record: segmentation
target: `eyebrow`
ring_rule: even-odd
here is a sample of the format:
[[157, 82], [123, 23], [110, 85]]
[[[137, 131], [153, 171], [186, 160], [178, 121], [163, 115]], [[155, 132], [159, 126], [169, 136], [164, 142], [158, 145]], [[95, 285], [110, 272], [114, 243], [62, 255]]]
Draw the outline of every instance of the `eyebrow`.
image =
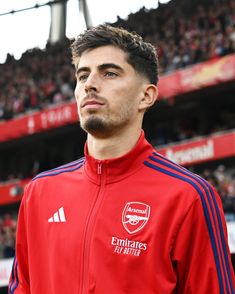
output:
[[[124, 72], [124, 69], [118, 65], [114, 63], [105, 63], [100, 65], [99, 64], [98, 69], [102, 71], [103, 70], [111, 68], [119, 70], [120, 72]], [[76, 75], [77, 75], [81, 72], [89, 72], [90, 70], [90, 68], [88, 67], [80, 67], [82, 68], [78, 68], [76, 71]]]

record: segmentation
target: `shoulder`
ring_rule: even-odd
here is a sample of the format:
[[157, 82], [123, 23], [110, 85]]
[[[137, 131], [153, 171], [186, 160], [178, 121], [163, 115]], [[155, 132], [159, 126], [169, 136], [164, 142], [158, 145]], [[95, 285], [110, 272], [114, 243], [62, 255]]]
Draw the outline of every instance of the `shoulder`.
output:
[[24, 192], [23, 200], [27, 200], [31, 199], [33, 194], [33, 199], [35, 199], [35, 196], [38, 195], [38, 197], [45, 197], [41, 195], [48, 195], [54, 191], [55, 192], [61, 191], [65, 185], [71, 186], [71, 184], [77, 183], [76, 178], [85, 162], [85, 158], [80, 158], [80, 159], [47, 171], [40, 173], [31, 180], [25, 187]]
[[173, 185], [175, 189], [185, 191], [188, 195], [189, 191], [191, 195], [196, 198], [200, 198], [203, 202], [205, 198], [213, 197], [214, 193], [214, 189], [211, 184], [204, 179], [200, 176], [177, 164], [156, 152], [153, 152], [144, 163], [152, 172], [153, 177], [158, 178], [156, 177], [160, 178], [165, 184], [168, 183], [170, 189], [170, 185]]
[[46, 171], [40, 173], [31, 180], [31, 182], [34, 182], [38, 180], [38, 179], [51, 177], [55, 177], [62, 174], [74, 172], [74, 171], [78, 170], [84, 165], [85, 161], [85, 157], [83, 157], [77, 160], [58, 167], [50, 170]]
[[49, 202], [54, 200], [57, 195], [64, 195], [63, 190], [68, 189], [66, 190], [72, 189], [77, 186], [79, 177], [82, 173], [80, 170], [85, 162], [85, 158], [80, 158], [80, 159], [47, 171], [40, 173], [36, 176], [26, 185], [24, 189], [24, 193], [22, 199], [22, 206], [26, 205], [24, 209], [30, 205], [30, 209], [39, 205], [45, 206], [45, 203], [47, 206]]

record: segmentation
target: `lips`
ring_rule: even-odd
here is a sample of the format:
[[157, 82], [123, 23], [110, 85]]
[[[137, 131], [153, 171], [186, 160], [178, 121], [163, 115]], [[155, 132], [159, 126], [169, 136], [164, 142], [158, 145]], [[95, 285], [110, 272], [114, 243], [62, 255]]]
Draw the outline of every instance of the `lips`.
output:
[[87, 107], [93, 107], [94, 106], [95, 107], [104, 105], [105, 104], [96, 100], [89, 100], [85, 101], [82, 105], [82, 108]]

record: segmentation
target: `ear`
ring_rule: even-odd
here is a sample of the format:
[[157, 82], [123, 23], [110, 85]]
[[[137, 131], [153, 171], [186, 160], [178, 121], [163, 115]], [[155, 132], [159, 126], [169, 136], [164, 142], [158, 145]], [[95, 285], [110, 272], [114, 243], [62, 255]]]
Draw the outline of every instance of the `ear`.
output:
[[139, 110], [144, 110], [144, 111], [151, 107], [156, 101], [158, 96], [158, 89], [156, 85], [152, 84], [147, 84], [143, 92], [143, 95], [140, 101], [139, 106]]

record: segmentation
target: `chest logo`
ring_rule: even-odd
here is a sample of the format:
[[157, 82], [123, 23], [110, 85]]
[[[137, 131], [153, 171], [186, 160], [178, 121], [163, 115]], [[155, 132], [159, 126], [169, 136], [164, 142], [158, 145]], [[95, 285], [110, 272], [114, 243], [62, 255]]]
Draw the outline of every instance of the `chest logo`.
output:
[[141, 230], [147, 223], [149, 219], [150, 213], [150, 206], [144, 203], [138, 202], [128, 202], [125, 206], [125, 207], [122, 214], [122, 223], [125, 229], [128, 233], [133, 234]]

